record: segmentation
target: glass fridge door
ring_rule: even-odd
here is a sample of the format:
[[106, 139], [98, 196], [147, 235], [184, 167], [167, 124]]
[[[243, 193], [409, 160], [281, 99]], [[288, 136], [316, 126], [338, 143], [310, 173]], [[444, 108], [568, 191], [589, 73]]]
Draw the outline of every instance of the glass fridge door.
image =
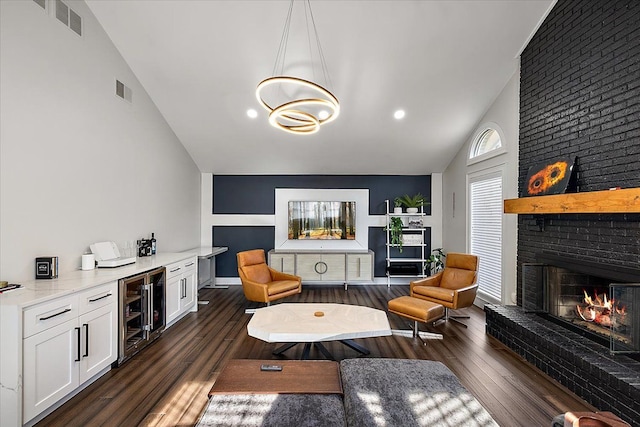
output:
[[150, 327], [149, 332], [150, 337], [161, 332], [164, 329], [166, 321], [165, 316], [165, 268], [161, 268], [148, 273], [148, 280], [150, 291], [149, 322]]
[[145, 276], [140, 276], [133, 278], [124, 280], [122, 291], [124, 292], [123, 301], [123, 311], [122, 315], [124, 320], [123, 327], [125, 354], [127, 354], [132, 350], [145, 338], [144, 321], [145, 301], [143, 300], [145, 280]]

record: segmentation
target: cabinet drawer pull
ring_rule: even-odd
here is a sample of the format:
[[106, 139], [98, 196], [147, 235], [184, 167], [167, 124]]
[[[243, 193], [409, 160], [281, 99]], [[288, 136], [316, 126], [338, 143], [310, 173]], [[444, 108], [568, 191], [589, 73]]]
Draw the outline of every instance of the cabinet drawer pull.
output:
[[58, 316], [71, 311], [71, 308], [68, 308], [58, 313], [48, 316], [39, 318], [40, 321], [48, 320], [50, 319]]
[[83, 357], [88, 357], [89, 347], [88, 343], [89, 341], [89, 325], [85, 323], [83, 326], [85, 329], [85, 351], [83, 355]]
[[178, 267], [172, 270], [170, 270], [170, 273], [172, 273], [180, 270], [181, 268], [182, 267]]
[[81, 338], [81, 328], [79, 327], [75, 327], [75, 329], [77, 333], [77, 359], [76, 357], [75, 361], [80, 361], [81, 359], [81, 342], [80, 344]]
[[188, 267], [194, 265], [194, 262], [190, 262], [189, 264], [185, 264], [185, 267]]
[[107, 294], [102, 296], [94, 299], [89, 299], [89, 302], [95, 302], [108, 297], [112, 296], [112, 294], [110, 293]]

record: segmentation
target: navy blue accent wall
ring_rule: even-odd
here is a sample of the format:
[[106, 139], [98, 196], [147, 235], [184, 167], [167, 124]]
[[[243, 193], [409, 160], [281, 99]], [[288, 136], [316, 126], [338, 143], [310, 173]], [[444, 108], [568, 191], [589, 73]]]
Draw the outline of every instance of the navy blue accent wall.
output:
[[[275, 188], [341, 189], [369, 189], [370, 204], [369, 209], [369, 214], [385, 214], [385, 208], [384, 201], [406, 193], [412, 195], [419, 192], [429, 199], [431, 198], [431, 175], [426, 175], [277, 175], [213, 175], [213, 214], [275, 214]], [[430, 215], [430, 206], [426, 206], [424, 211]]]
[[228, 251], [216, 256], [216, 277], [238, 277], [236, 255], [238, 252], [252, 249], [264, 249], [266, 253], [273, 248], [275, 235], [275, 228], [272, 226], [227, 226], [223, 227], [213, 227], [213, 246], [228, 246]]
[[[400, 195], [422, 193], [429, 201], [431, 197], [431, 175], [213, 175], [213, 214], [258, 215], [275, 215], [275, 188], [346, 189], [369, 189], [369, 215], [385, 215], [385, 200], [391, 200]], [[275, 228], [263, 226], [213, 226], [213, 246], [229, 246], [229, 251], [217, 256], [216, 273], [217, 277], [237, 277], [237, 263], [235, 257], [238, 251], [250, 249], [263, 248], [267, 251], [273, 249]], [[375, 253], [374, 276], [379, 277], [385, 276], [386, 259], [385, 234], [380, 227], [370, 227], [369, 232], [369, 246]], [[431, 214], [431, 207], [426, 205], [425, 210], [427, 214]], [[428, 244], [430, 233], [426, 232], [425, 239]]]

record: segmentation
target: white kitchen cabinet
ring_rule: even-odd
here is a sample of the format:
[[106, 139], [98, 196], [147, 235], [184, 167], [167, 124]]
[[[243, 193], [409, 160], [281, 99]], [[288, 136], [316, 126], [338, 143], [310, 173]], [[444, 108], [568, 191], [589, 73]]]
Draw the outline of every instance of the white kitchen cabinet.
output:
[[80, 362], [80, 383], [83, 383], [99, 373], [117, 359], [117, 328], [118, 322], [117, 313], [117, 309], [110, 306], [105, 306], [80, 316], [79, 320], [80, 322], [82, 341], [83, 345], [81, 349], [82, 355]]
[[167, 278], [166, 289], [166, 311], [167, 327], [174, 323], [182, 317], [189, 311], [197, 311], [197, 260], [195, 256], [176, 263], [166, 265]]
[[117, 282], [114, 282], [30, 307], [23, 312], [24, 331], [23, 350], [23, 421], [27, 422], [109, 366], [117, 357]]
[[24, 358], [23, 363], [23, 379], [24, 383], [23, 406], [23, 421], [29, 421], [79, 386], [79, 375], [78, 354], [80, 350], [80, 330], [76, 319], [58, 325], [25, 339], [23, 345]]

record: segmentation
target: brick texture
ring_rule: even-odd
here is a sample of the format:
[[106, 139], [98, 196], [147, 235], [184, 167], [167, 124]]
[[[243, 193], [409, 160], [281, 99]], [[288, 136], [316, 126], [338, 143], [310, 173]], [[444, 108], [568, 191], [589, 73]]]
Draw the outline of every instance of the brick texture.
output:
[[610, 411], [635, 426], [640, 425], [640, 362], [623, 355], [611, 356], [605, 346], [594, 346], [592, 341], [561, 326], [530, 313], [525, 313], [520, 307], [489, 305], [485, 305], [486, 321], [486, 333], [496, 338], [523, 358], [597, 408], [601, 411]]
[[[529, 167], [561, 157], [578, 157], [578, 183], [580, 191], [594, 191], [617, 187], [640, 187], [640, 0], [559, 0], [521, 56], [519, 182], [521, 193]], [[583, 215], [544, 215], [543, 231], [533, 215], [518, 215], [518, 266], [525, 262], [535, 262], [535, 254], [542, 251], [571, 256], [582, 260], [634, 267], [640, 264], [640, 215], [607, 215], [587, 214]], [[521, 305], [521, 290], [519, 285], [517, 302]]]

